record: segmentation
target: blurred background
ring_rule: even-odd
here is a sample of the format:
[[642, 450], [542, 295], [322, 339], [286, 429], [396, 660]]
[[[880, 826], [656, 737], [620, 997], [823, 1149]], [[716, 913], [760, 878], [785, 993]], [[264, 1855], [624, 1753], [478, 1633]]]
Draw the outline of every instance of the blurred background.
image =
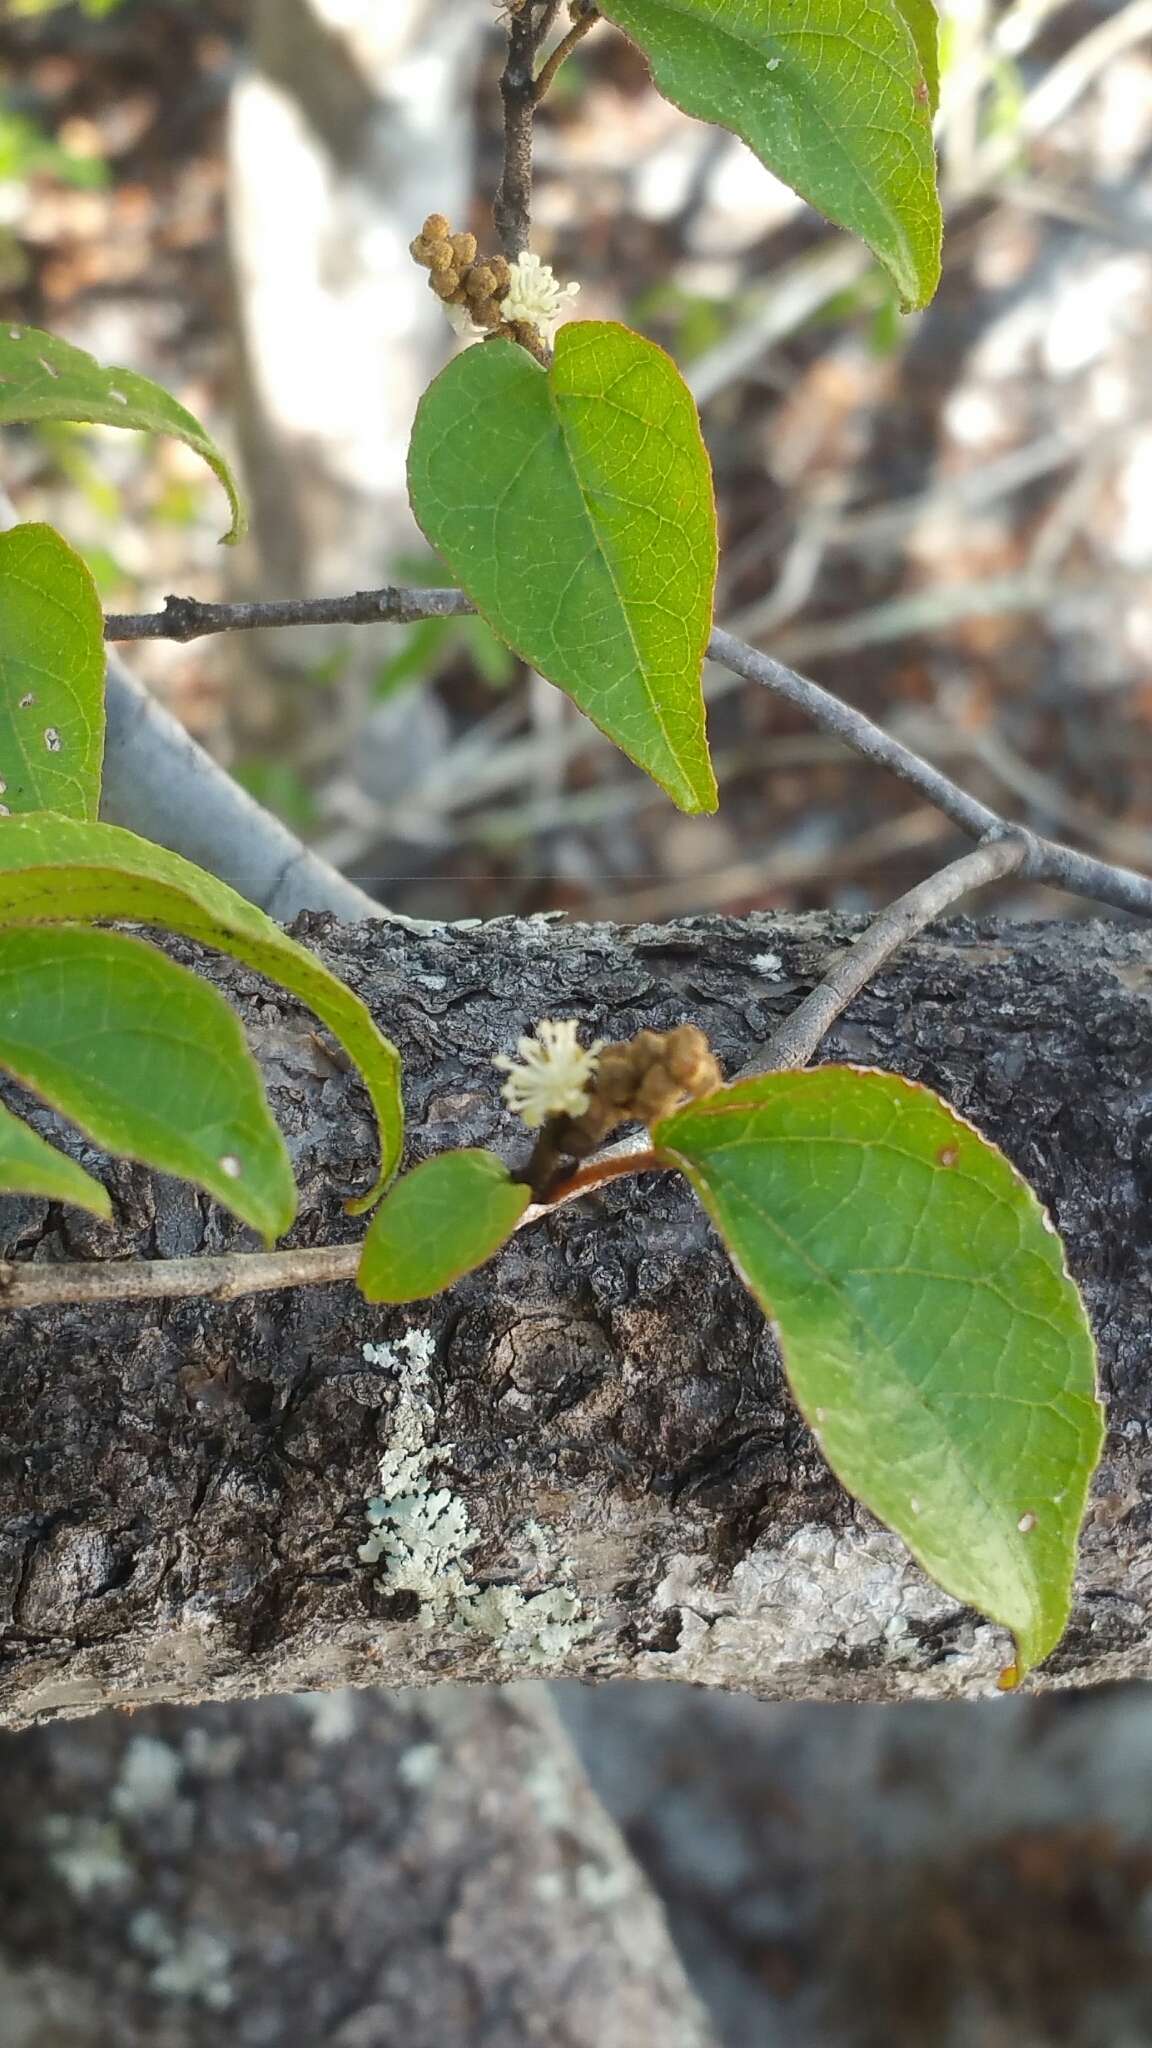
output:
[[[717, 619], [865, 709], [999, 810], [1118, 862], [1152, 867], [1152, 0], [945, 0], [939, 141], [947, 220], [943, 285], [929, 311], [906, 320], [866, 252], [825, 226], [732, 138], [689, 120], [655, 96], [637, 53], [602, 23], [563, 69], [538, 123], [535, 248], [581, 290], [580, 316], [625, 319], [670, 349], [696, 391], [714, 467], [723, 547]], [[249, 542], [223, 551], [219, 487], [187, 449], [110, 430], [45, 427], [5, 435], [5, 481], [23, 517], [51, 519], [88, 558], [108, 610], [153, 609], [167, 592], [267, 597], [446, 579], [407, 514], [402, 476], [412, 409], [453, 339], [406, 245], [433, 208], [492, 246], [502, 35], [494, 0], [4, 0], [0, 7], [0, 291], [4, 311], [160, 379], [238, 458], [255, 516]], [[921, 1710], [773, 1709], [663, 1689], [562, 1696], [589, 1768], [669, 1907], [677, 1939], [728, 2043], [868, 2048], [884, 2043], [1127, 2046], [1152, 2041], [1152, 1720], [1141, 1693]], [[446, 919], [553, 911], [620, 921], [766, 908], [867, 910], [959, 850], [948, 822], [753, 688], [717, 671], [706, 678], [722, 805], [716, 818], [684, 819], [559, 696], [471, 620], [133, 646], [130, 664], [248, 789], [392, 909]], [[1016, 915], [1091, 915], [1090, 906], [1006, 884], [997, 907]]]

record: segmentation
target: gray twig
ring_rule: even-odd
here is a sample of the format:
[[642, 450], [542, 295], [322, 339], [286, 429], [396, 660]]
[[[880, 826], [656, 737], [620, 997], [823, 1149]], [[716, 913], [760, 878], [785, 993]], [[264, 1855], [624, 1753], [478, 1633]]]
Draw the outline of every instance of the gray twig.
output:
[[1019, 871], [1028, 859], [1029, 843], [1025, 835], [992, 838], [917, 885], [882, 911], [813, 991], [795, 1009], [757, 1057], [741, 1069], [735, 1079], [804, 1066], [845, 1009], [900, 947], [975, 889]]
[[255, 1253], [236, 1253], [151, 1260], [46, 1263], [28, 1262], [0, 1263], [0, 1309], [26, 1309], [68, 1303], [92, 1306], [114, 1302], [182, 1298], [231, 1301], [259, 1292], [355, 1280], [362, 1248], [360, 1243]]
[[283, 627], [412, 623], [430, 618], [458, 616], [475, 610], [461, 592], [449, 589], [402, 589], [386, 587], [333, 598], [306, 598], [234, 603], [215, 603], [169, 594], [160, 613], [106, 615], [105, 640], [169, 639], [184, 642], [215, 633]]
[[504, 112], [504, 160], [500, 185], [494, 200], [493, 214], [505, 255], [513, 262], [526, 251], [529, 241], [533, 167], [533, 124], [538, 95], [534, 64], [539, 48], [558, 10], [559, 0], [513, 0], [508, 26], [508, 51], [500, 83]]
[[[971, 795], [860, 712], [776, 660], [718, 628], [713, 631], [708, 651], [711, 658], [745, 679], [759, 683], [803, 711], [814, 724], [835, 735], [864, 758], [889, 770], [921, 793], [968, 836], [978, 840], [1015, 834], [1021, 831]], [[1134, 871], [1107, 863], [1037, 835], [1027, 834], [1027, 853], [1018, 871], [1022, 876], [1141, 915], [1152, 915], [1152, 881]]]
[[[708, 646], [709, 658], [738, 676], [761, 685], [802, 711], [815, 726], [839, 739], [861, 757], [888, 770], [914, 788], [967, 835], [978, 841], [1018, 834], [1022, 831], [853, 707], [769, 655], [715, 627]], [[259, 604], [200, 604], [194, 600], [169, 597], [162, 613], [107, 618], [108, 638], [194, 637], [198, 634], [293, 624], [411, 623], [424, 618], [466, 615], [476, 609], [462, 593], [451, 589], [387, 589], [344, 597], [288, 600]], [[1027, 851], [1018, 871], [1022, 876], [1139, 915], [1152, 915], [1152, 881], [1135, 871], [1106, 862], [1037, 835], [1026, 834]]]

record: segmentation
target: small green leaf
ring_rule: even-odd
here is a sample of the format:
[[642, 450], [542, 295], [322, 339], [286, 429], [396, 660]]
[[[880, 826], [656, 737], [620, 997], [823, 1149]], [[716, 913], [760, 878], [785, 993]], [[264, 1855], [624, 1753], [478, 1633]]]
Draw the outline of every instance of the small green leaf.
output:
[[602, 11], [635, 42], [649, 61], [659, 91], [684, 111], [739, 134], [770, 170], [838, 225], [859, 236], [890, 271], [908, 307], [930, 301], [939, 279], [941, 224], [931, 127], [931, 87], [923, 68], [925, 0], [753, 0], [603, 0]]
[[896, 4], [913, 38], [927, 91], [929, 111], [934, 115], [938, 109], [940, 90], [940, 20], [935, 0], [896, 0]]
[[208, 463], [226, 490], [232, 513], [232, 524], [224, 539], [230, 542], [241, 538], [246, 524], [233, 473], [220, 450], [191, 413], [154, 382], [127, 369], [100, 366], [92, 356], [52, 334], [34, 328], [0, 323], [0, 425], [48, 420], [93, 423], [170, 434], [184, 441]]
[[932, 1092], [893, 1075], [826, 1065], [798, 1073], [774, 1073], [721, 1090], [665, 1120], [652, 1133], [659, 1151], [686, 1170], [753, 1294], [776, 1323], [784, 1363], [798, 1403], [834, 1471], [853, 1494], [901, 1535], [919, 1562], [950, 1593], [1013, 1631], [1021, 1674], [1051, 1651], [1067, 1623], [1078, 1531], [1102, 1439], [1092, 1335], [1059, 1242], [1035, 1196], [1005, 1158]]
[[287, 1150], [265, 1100], [261, 1077], [233, 1010], [211, 986], [140, 939], [80, 927], [9, 927], [0, 931], [0, 1065], [108, 1150], [194, 1181], [272, 1242], [290, 1226], [296, 1210], [296, 1193]]
[[493, 1154], [480, 1148], [441, 1153], [398, 1180], [379, 1209], [365, 1239], [357, 1280], [362, 1293], [368, 1301], [400, 1303], [432, 1297], [490, 1258], [512, 1233], [531, 1200], [529, 1187], [512, 1181], [504, 1164]]
[[7, 813], [53, 810], [74, 818], [94, 820], [98, 812], [104, 745], [104, 657], [102, 612], [95, 584], [84, 562], [50, 525], [22, 524], [0, 535], [0, 798]]
[[693, 399], [670, 358], [655, 345], [618, 324], [571, 323], [560, 330], [550, 372], [512, 341], [494, 340], [461, 353], [434, 381], [418, 409], [409, 456], [409, 493], [418, 522], [482, 614], [510, 646], [559, 687], [686, 812], [715, 810], [716, 789], [707, 747], [701, 676], [712, 611], [717, 553], [712, 477]]
[[380, 1175], [369, 1192], [349, 1207], [355, 1214], [371, 1206], [399, 1163], [403, 1133], [399, 1053], [378, 1029], [365, 1004], [304, 947], [287, 937], [271, 919], [227, 886], [175, 854], [120, 828], [40, 814], [33, 817], [0, 819], [0, 923], [53, 923], [119, 919], [157, 926], [192, 937], [244, 961], [295, 994], [321, 1018], [360, 1069], [377, 1118], [381, 1150]]
[[87, 1210], [106, 1220], [111, 1216], [111, 1203], [106, 1190], [79, 1165], [46, 1142], [26, 1124], [0, 1104], [0, 1191], [64, 1201]]

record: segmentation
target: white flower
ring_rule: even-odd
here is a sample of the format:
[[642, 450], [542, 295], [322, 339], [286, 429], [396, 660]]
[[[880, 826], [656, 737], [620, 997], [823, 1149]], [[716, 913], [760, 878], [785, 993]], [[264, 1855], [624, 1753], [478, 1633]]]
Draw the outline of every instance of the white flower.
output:
[[574, 282], [560, 287], [551, 267], [541, 261], [538, 255], [527, 251], [512, 264], [510, 289], [501, 303], [501, 317], [508, 322], [524, 322], [532, 325], [548, 340], [570, 302], [579, 294], [580, 286]]
[[577, 1042], [577, 1021], [543, 1020], [537, 1024], [535, 1037], [522, 1037], [518, 1042], [519, 1064], [503, 1054], [495, 1057], [492, 1063], [509, 1074], [500, 1092], [508, 1106], [519, 1115], [529, 1129], [539, 1128], [549, 1117], [561, 1114], [577, 1117], [588, 1107], [589, 1086], [603, 1041], [597, 1040], [586, 1050]]

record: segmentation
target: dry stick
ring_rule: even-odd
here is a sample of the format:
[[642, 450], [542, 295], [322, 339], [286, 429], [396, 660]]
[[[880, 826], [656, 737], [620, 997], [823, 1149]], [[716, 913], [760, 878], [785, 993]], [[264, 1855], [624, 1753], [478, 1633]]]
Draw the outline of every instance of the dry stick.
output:
[[504, 108], [504, 158], [501, 182], [494, 201], [493, 215], [505, 255], [513, 262], [525, 252], [529, 242], [533, 165], [533, 123], [537, 98], [535, 56], [558, 10], [559, 0], [522, 0], [508, 22], [508, 55], [499, 84]]
[[462, 592], [448, 589], [406, 589], [386, 587], [335, 598], [308, 598], [225, 604], [168, 594], [161, 612], [146, 614], [107, 614], [104, 624], [104, 638], [110, 642], [162, 638], [183, 642], [214, 633], [297, 626], [388, 623], [408, 624], [431, 618], [445, 618], [470, 614], [475, 608]]
[[[716, 627], [707, 646], [711, 660], [797, 707], [818, 728], [833, 735], [867, 761], [889, 770], [918, 791], [967, 835], [975, 840], [1018, 833], [1027, 839], [1027, 855], [1018, 871], [1021, 876], [1140, 915], [1152, 915], [1152, 880], [1132, 870], [1108, 863], [1037, 835], [1025, 834], [860, 712], [789, 667]], [[320, 623], [414, 622], [422, 618], [460, 616], [476, 609], [461, 592], [442, 589], [387, 589], [339, 598], [285, 600], [257, 605], [199, 605], [196, 600], [168, 597], [163, 613], [108, 616], [105, 636], [125, 640], [160, 637], [192, 638], [199, 634], [267, 626]]]
[[537, 106], [549, 90], [561, 66], [580, 42], [601, 18], [599, 8], [590, 5], [573, 23], [560, 42], [552, 52], [536, 76], [534, 90], [534, 101]]
[[355, 1279], [362, 1251], [361, 1243], [251, 1254], [231, 1254], [163, 1260], [49, 1264], [0, 1262], [0, 1309], [26, 1309], [66, 1303], [90, 1305], [151, 1299], [197, 1297], [228, 1302], [255, 1293], [305, 1285], [324, 1285]]
[[901, 947], [971, 891], [1022, 870], [1029, 856], [1029, 843], [1025, 835], [990, 839], [908, 891], [882, 912], [811, 993], [791, 1013], [757, 1058], [745, 1065], [733, 1079], [742, 1080], [773, 1071], [803, 1067], [852, 1001]]
[[971, 838], [1018, 835], [1026, 840], [1028, 852], [1018, 871], [1019, 875], [1141, 915], [1152, 915], [1152, 881], [1134, 871], [1096, 859], [1012, 825], [851, 706], [784, 665], [716, 627], [707, 650], [714, 661], [793, 704], [821, 729], [834, 734], [862, 757], [885, 768], [914, 787]]

